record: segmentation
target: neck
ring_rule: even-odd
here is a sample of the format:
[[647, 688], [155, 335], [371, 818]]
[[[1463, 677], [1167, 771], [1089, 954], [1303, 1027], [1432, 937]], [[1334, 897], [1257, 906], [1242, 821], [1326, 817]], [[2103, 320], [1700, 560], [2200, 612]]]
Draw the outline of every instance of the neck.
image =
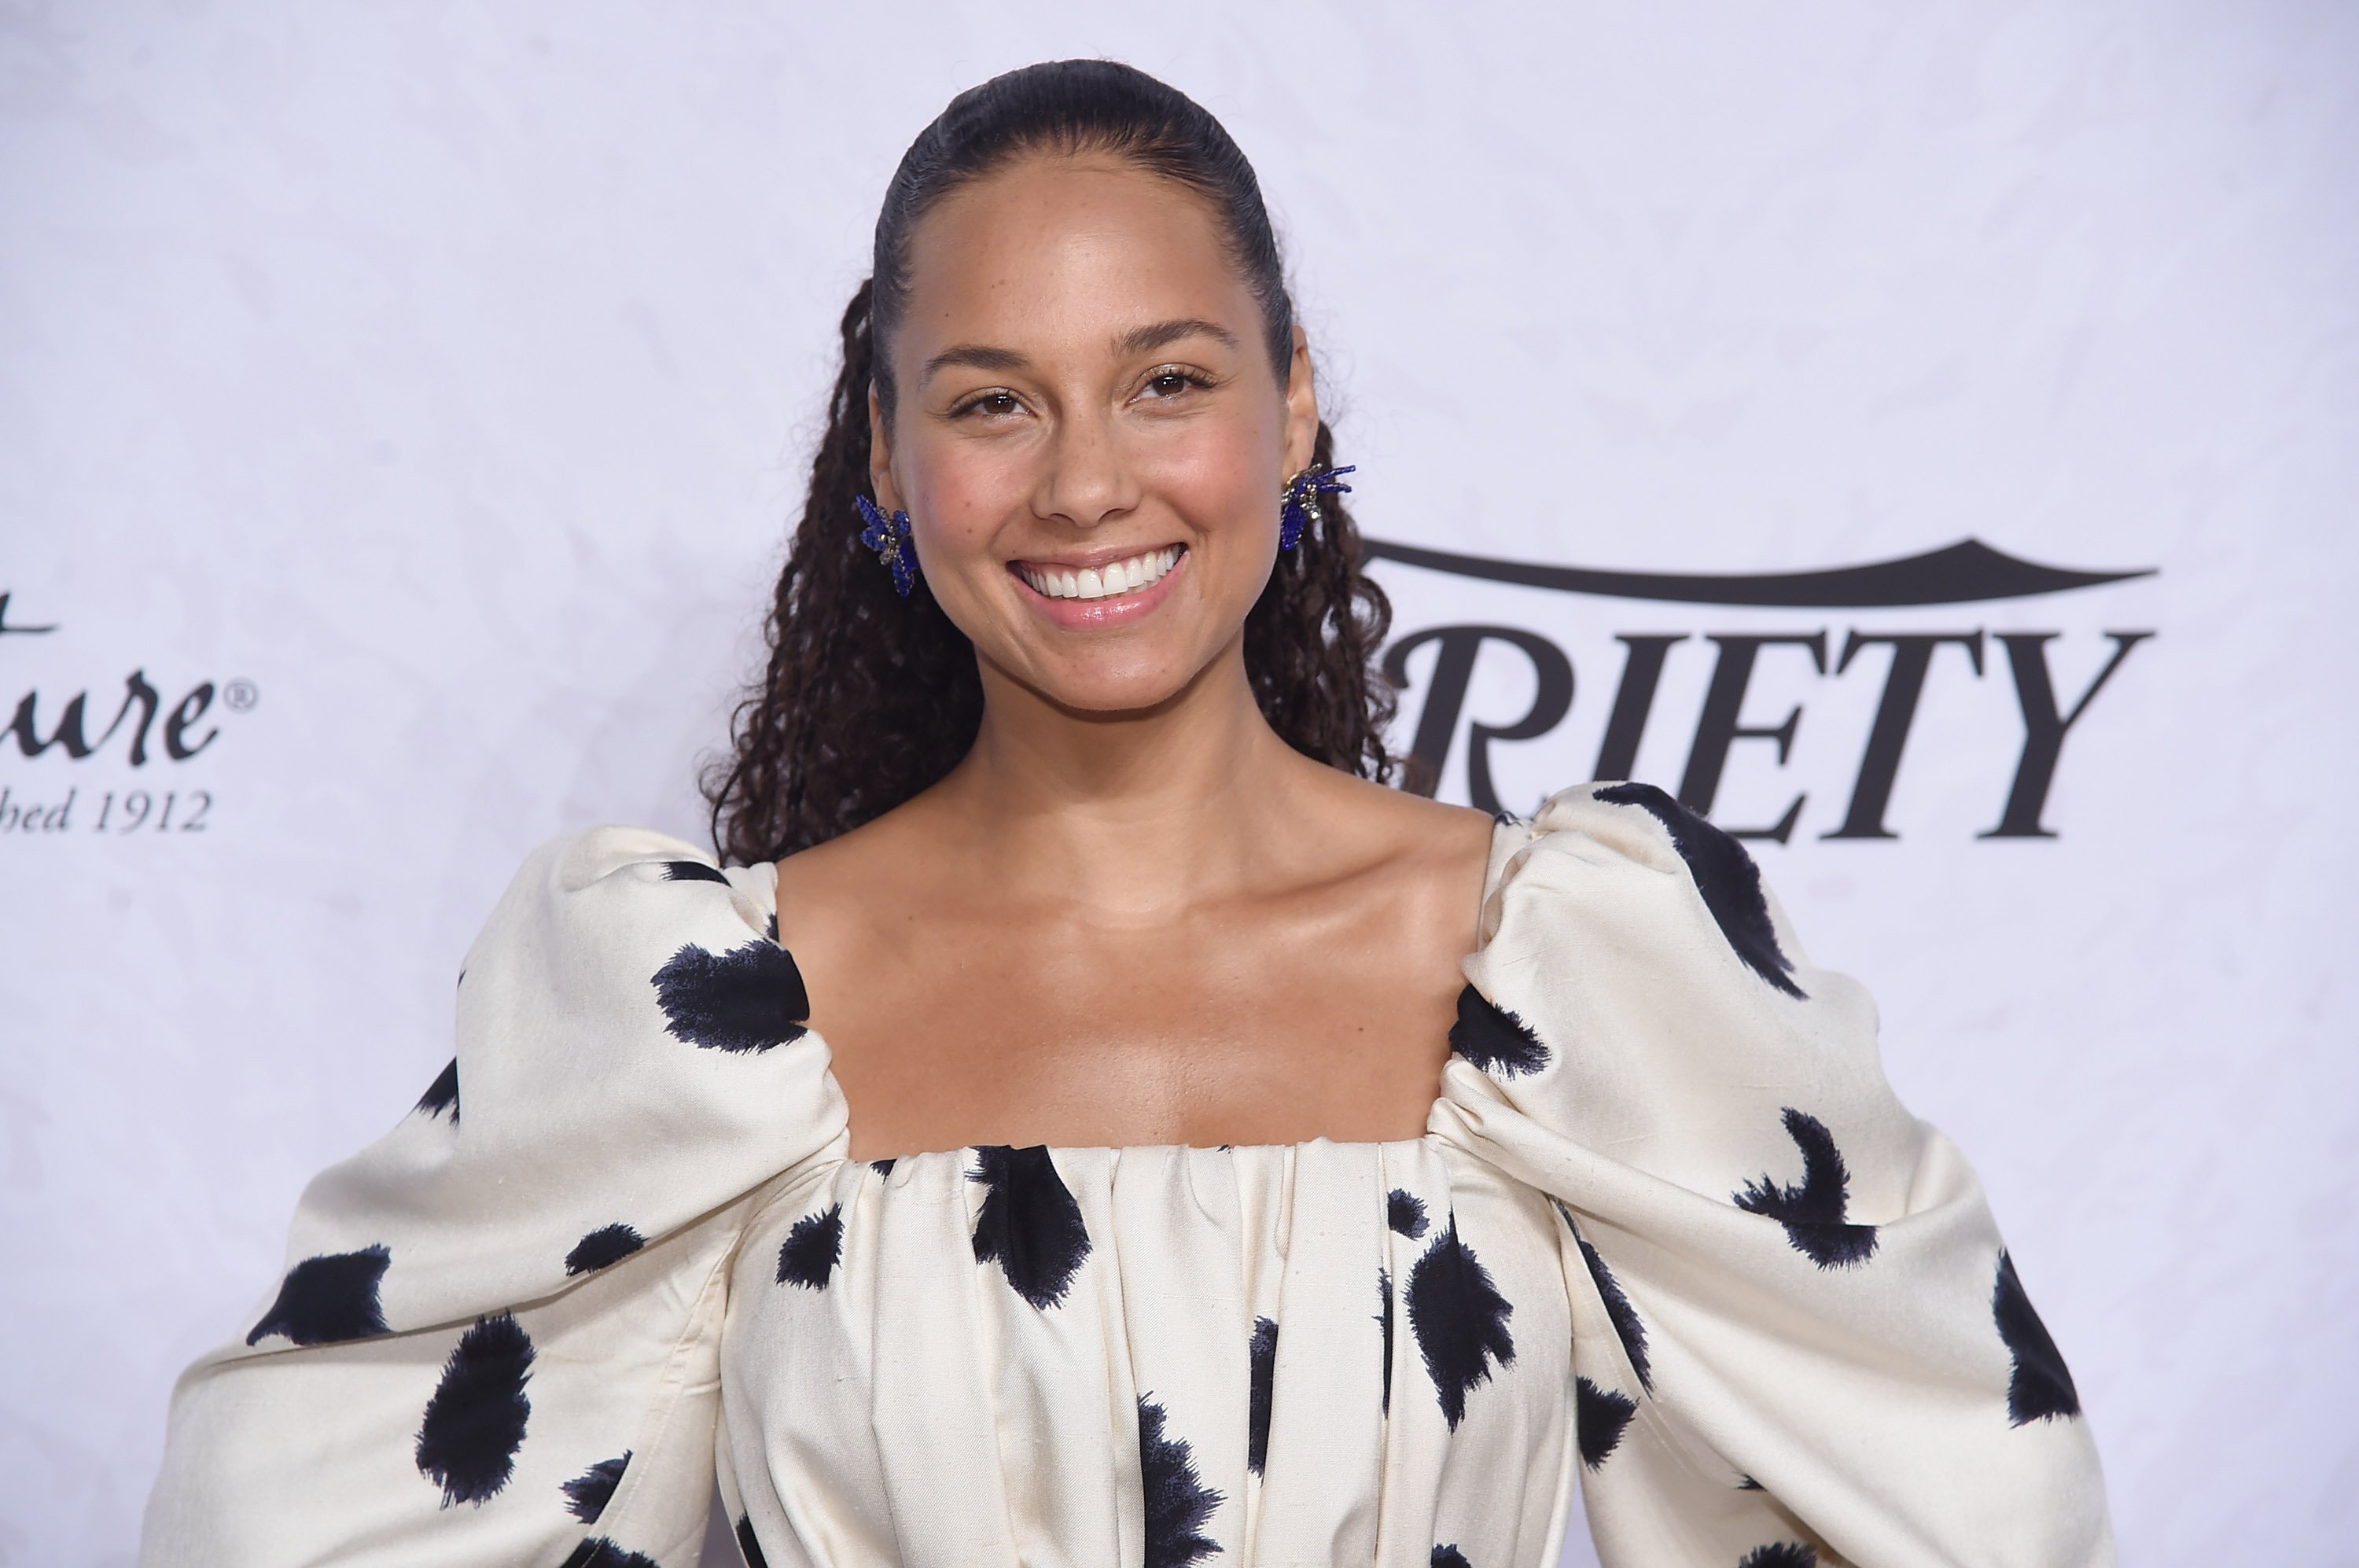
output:
[[1179, 692], [1153, 709], [1116, 713], [1079, 713], [1060, 707], [1000, 671], [984, 668], [984, 713], [974, 746], [938, 789], [939, 805], [961, 818], [962, 842], [978, 846], [999, 887], [1085, 905], [1108, 913], [1150, 915], [1234, 890], [1267, 867], [1271, 835], [1283, 833], [1287, 803], [1300, 798], [1305, 770], [1319, 767], [1288, 746], [1262, 717], [1245, 672], [1241, 638]]

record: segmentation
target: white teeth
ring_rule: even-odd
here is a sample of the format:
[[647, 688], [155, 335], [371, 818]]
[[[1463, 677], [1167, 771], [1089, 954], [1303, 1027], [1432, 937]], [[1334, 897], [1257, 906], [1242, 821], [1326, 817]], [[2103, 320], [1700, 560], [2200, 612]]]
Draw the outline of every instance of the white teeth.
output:
[[1136, 592], [1158, 582], [1176, 565], [1182, 551], [1177, 547], [1169, 547], [1100, 567], [1071, 570], [1018, 565], [1019, 573], [1031, 587], [1047, 597], [1093, 600]]

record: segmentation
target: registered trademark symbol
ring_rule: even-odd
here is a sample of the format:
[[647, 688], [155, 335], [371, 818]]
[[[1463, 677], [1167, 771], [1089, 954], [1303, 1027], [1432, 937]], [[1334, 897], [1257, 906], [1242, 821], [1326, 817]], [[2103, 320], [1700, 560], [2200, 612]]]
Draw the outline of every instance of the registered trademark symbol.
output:
[[251, 681], [241, 678], [227, 681], [223, 690], [223, 698], [225, 707], [234, 712], [245, 712], [253, 709], [258, 702], [258, 690]]

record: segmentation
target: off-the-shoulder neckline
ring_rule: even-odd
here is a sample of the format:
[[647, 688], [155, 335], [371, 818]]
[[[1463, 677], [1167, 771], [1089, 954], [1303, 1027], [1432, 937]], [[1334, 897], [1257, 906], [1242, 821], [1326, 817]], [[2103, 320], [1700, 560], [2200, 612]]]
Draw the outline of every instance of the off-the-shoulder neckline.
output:
[[[1288, 1143], [1199, 1145], [1185, 1143], [1150, 1143], [1111, 1145], [1037, 1145], [1053, 1157], [1144, 1156], [1179, 1152], [1256, 1156], [1293, 1155], [1322, 1146], [1344, 1151], [1405, 1150], [1429, 1146], [1440, 1138], [1434, 1124], [1449, 1098], [1444, 1082], [1453, 1057], [1446, 1053], [1435, 1094], [1428, 1107], [1425, 1130], [1417, 1137], [1393, 1139], [1333, 1139], [1321, 1136]], [[807, 1025], [796, 1045], [815, 1044], [827, 1054], [820, 1068], [823, 1088], [841, 1110], [839, 1135], [846, 1150], [840, 1162], [897, 1167], [901, 1161], [971, 1156], [982, 1149], [1006, 1146], [964, 1145], [951, 1149], [899, 1152], [856, 1160], [850, 1155], [852, 1123], [850, 1104], [832, 1068], [832, 1049], [820, 1029]], [[1488, 861], [1476, 912], [1477, 942], [1461, 960], [1462, 966], [1488, 945], [1487, 913], [1509, 857], [1501, 854], [1503, 834], [1528, 828], [1529, 823], [1502, 813], [1495, 816], [1487, 844]], [[768, 883], [772, 918], [776, 913], [776, 876]]]

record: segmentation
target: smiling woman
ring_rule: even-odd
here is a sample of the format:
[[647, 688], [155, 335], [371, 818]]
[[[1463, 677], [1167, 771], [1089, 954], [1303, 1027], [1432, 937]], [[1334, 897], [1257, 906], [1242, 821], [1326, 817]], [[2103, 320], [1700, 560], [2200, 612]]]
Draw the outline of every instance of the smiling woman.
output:
[[[1347, 509], [1332, 504], [1294, 550], [1276, 552], [1277, 487], [1299, 468], [1334, 463], [1271, 226], [1251, 166], [1217, 123], [1184, 97], [1108, 62], [1073, 61], [1003, 77], [960, 98], [912, 144], [888, 187], [875, 229], [872, 274], [842, 317], [843, 358], [800, 523], [771, 604], [769, 666], [737, 714], [734, 757], [711, 782], [716, 841], [733, 859], [775, 859], [866, 822], [940, 780], [973, 745], [994, 645], [966, 620], [999, 585], [973, 582], [951, 554], [1022, 495], [1046, 521], [1069, 508], [1036, 488], [1046, 479], [1091, 517], [1066, 517], [1054, 539], [1033, 539], [1049, 597], [1126, 548], [1185, 551], [1185, 539], [1131, 539], [1158, 512], [1252, 520], [1227, 529], [1229, 564], [1250, 578], [1240, 651], [1245, 680], [1271, 731], [1303, 756], [1380, 781], [1391, 772], [1382, 742], [1393, 692], [1370, 666], [1390, 618], [1382, 593], [1362, 573], [1360, 539]], [[910, 517], [921, 577], [904, 604], [847, 523], [864, 494]], [[1091, 502], [1085, 487], [1109, 476], [1155, 503], [1145, 517]], [[985, 563], [984, 578], [1022, 567], [1011, 559]], [[1093, 625], [1138, 613], [1109, 604]]]
[[711, 789], [718, 857], [658, 833], [609, 827], [555, 842], [530, 858], [465, 961], [455, 1060], [397, 1130], [306, 1192], [284, 1278], [241, 1337], [184, 1377], [145, 1542], [148, 1563], [688, 1564], [715, 1479], [751, 1564], [1328, 1564], [1538, 1568], [1556, 1561], [1578, 1476], [1603, 1558], [1615, 1568], [2109, 1562], [2103, 1488], [2071, 1377], [2033, 1309], [1962, 1154], [1891, 1095], [1864, 992], [1810, 962], [1741, 844], [1644, 783], [1568, 789], [1526, 822], [1384, 789], [1383, 597], [1364, 580], [1311, 369], [1251, 168], [1200, 105], [1126, 66], [1072, 60], [1010, 73], [962, 95], [917, 140], [888, 190], [803, 515], [768, 617], [771, 655]]

